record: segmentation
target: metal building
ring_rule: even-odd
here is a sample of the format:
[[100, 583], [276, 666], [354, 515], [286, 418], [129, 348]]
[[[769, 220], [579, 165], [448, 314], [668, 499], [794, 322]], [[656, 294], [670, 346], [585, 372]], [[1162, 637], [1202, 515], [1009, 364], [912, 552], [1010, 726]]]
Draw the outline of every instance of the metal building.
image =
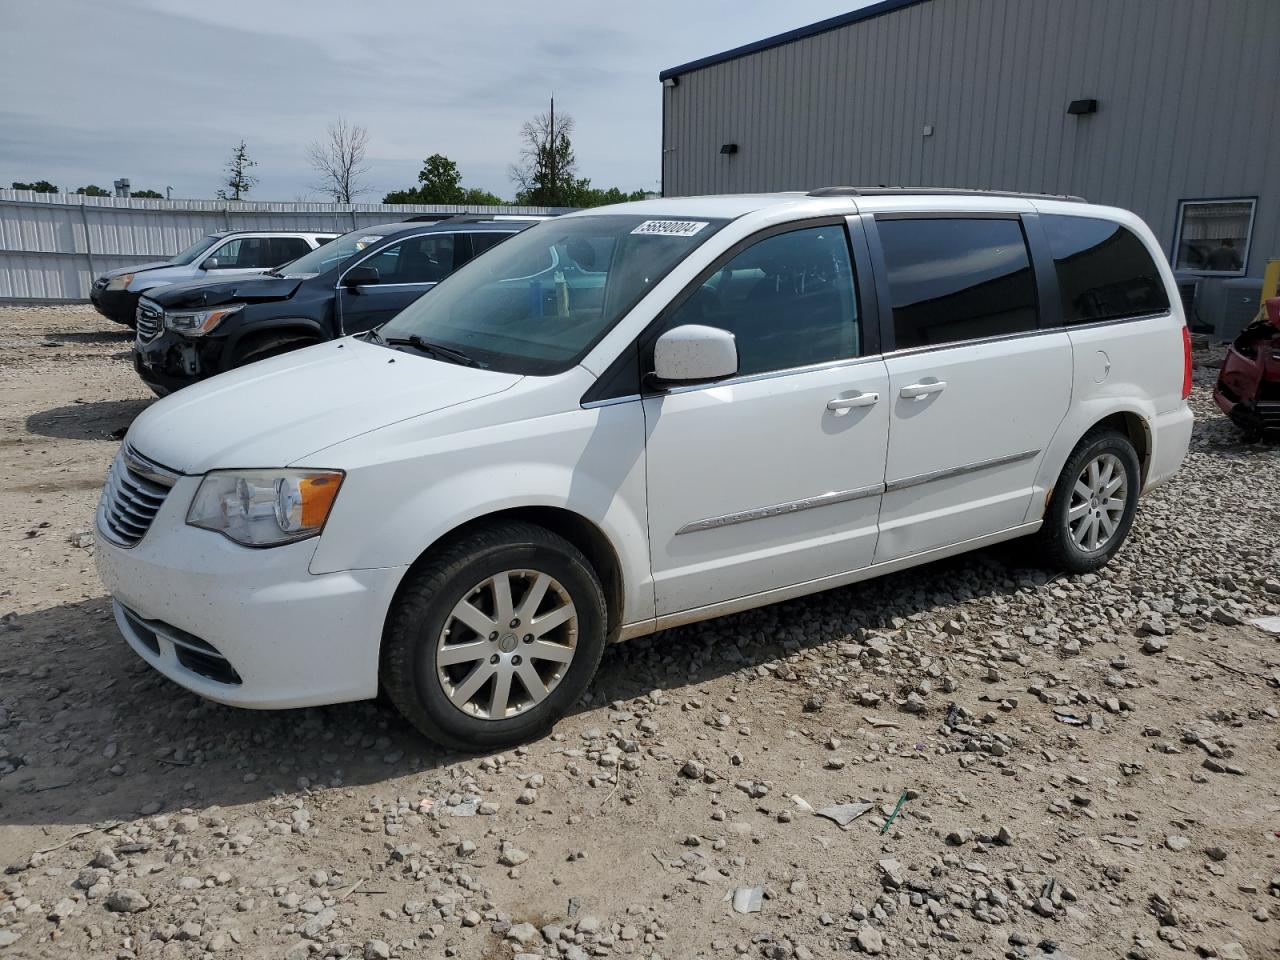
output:
[[1261, 276], [1267, 258], [1280, 257], [1280, 0], [884, 0], [866, 8], [663, 71], [663, 186], [666, 195], [789, 190], [841, 184], [958, 186], [1072, 194], [1137, 211], [1161, 238], [1176, 269], [1209, 277]]

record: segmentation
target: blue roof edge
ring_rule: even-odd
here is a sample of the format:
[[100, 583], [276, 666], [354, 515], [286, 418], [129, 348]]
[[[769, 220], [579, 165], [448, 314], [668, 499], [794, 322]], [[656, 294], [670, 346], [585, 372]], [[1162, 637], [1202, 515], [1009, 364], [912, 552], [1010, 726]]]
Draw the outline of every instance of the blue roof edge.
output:
[[737, 47], [660, 71], [659, 77], [661, 81], [793, 42], [903, 9], [930, 0], [881, 0], [868, 6]]

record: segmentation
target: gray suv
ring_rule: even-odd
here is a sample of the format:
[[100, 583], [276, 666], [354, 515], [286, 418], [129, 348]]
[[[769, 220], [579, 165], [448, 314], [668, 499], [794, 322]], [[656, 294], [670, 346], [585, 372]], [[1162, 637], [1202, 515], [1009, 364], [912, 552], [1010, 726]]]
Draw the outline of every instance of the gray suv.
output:
[[90, 299], [98, 312], [116, 322], [133, 327], [139, 295], [155, 287], [201, 279], [224, 279], [264, 273], [271, 268], [290, 262], [338, 236], [332, 232], [259, 231], [225, 231], [205, 236], [170, 260], [153, 262], [111, 270], [97, 277], [91, 287]]

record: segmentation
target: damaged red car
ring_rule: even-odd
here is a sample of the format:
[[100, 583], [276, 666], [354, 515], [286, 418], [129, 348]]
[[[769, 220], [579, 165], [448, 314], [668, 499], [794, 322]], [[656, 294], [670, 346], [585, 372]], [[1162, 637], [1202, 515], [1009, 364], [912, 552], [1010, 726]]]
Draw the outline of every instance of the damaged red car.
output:
[[1264, 432], [1280, 431], [1280, 296], [1265, 301], [1263, 316], [1242, 331], [1229, 348], [1214, 390], [1214, 399], [1225, 414], [1251, 438], [1261, 437]]

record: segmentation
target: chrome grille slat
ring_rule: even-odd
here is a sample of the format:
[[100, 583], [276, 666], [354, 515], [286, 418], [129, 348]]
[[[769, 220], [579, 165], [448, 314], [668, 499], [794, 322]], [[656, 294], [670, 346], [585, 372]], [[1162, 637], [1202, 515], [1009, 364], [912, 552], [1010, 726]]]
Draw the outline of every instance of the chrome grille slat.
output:
[[143, 457], [126, 444], [111, 464], [99, 508], [99, 528], [105, 537], [112, 542], [124, 547], [133, 547], [145, 536], [165, 500], [172, 485], [178, 479], [177, 475]]
[[143, 345], [155, 339], [161, 331], [163, 326], [163, 310], [159, 305], [145, 298], [140, 298], [135, 314], [137, 342]]

